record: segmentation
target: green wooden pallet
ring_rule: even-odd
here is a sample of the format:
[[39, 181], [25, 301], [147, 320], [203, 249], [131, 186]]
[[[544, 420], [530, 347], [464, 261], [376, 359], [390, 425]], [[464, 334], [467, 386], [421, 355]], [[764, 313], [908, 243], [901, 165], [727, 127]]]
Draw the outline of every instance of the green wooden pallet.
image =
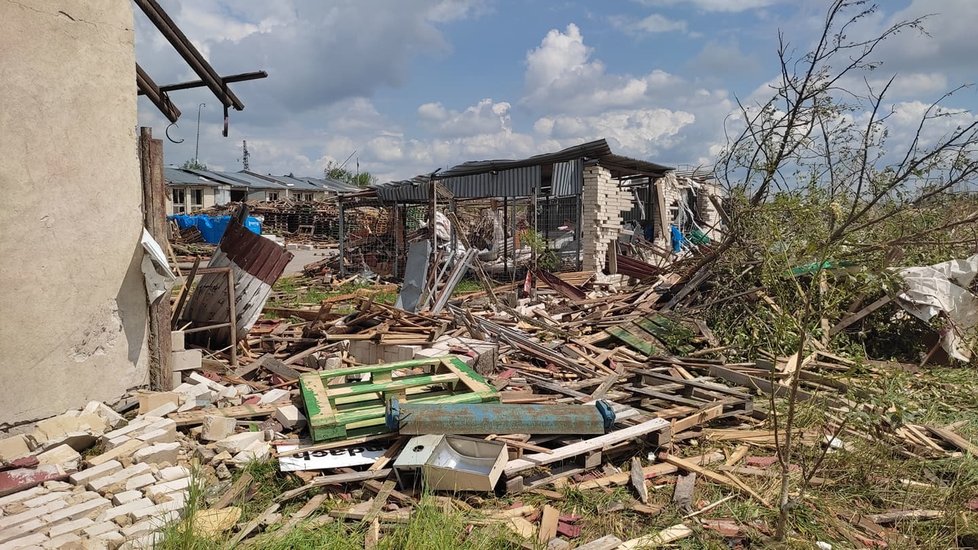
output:
[[[498, 401], [498, 392], [465, 363], [453, 356], [446, 356], [392, 363], [304, 373], [300, 377], [300, 388], [307, 414], [313, 441], [327, 441], [389, 432], [385, 423], [385, 410], [387, 401], [392, 398], [409, 403], [474, 403]], [[342, 377], [369, 374], [370, 380], [348, 383], [329, 383]], [[403, 373], [395, 371], [415, 371], [422, 368], [425, 373]]]

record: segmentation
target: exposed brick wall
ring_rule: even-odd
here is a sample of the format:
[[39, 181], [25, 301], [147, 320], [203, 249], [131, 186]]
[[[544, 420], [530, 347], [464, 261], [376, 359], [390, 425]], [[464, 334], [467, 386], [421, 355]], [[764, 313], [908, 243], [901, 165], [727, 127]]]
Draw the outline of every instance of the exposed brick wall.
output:
[[609, 170], [597, 165], [585, 166], [582, 196], [583, 209], [582, 228], [583, 269], [599, 271], [604, 268], [609, 244], [618, 238], [622, 224], [622, 212], [628, 212], [632, 207], [632, 194], [619, 189], [618, 182], [612, 178]]

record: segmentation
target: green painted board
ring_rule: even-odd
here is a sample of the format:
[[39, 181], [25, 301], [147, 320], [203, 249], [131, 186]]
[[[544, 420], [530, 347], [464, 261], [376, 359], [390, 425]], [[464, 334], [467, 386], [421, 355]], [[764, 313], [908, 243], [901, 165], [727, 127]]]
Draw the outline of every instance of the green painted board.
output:
[[[474, 403], [498, 401], [498, 392], [465, 363], [452, 355], [437, 358], [307, 373], [300, 375], [300, 390], [309, 421], [310, 432], [314, 441], [326, 441], [388, 432], [384, 419], [387, 400], [394, 397], [413, 403]], [[342, 376], [362, 374], [371, 373], [371, 381], [328, 385], [329, 380]], [[430, 373], [391, 377], [394, 371], [413, 369], [430, 365]]]
[[607, 333], [623, 342], [630, 347], [648, 356], [656, 355], [660, 352], [650, 343], [635, 335], [631, 332], [626, 330], [623, 326], [613, 326], [605, 329]]

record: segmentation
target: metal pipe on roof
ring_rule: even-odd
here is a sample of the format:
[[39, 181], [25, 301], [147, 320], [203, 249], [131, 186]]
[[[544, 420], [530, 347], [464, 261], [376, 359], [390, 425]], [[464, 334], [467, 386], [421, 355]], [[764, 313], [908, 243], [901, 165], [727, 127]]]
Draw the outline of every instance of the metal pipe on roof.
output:
[[[242, 73], [220, 77], [221, 82], [225, 85], [229, 83], [240, 82], [267, 78], [267, 71], [261, 70], [247, 73]], [[161, 86], [159, 91], [166, 92], [189, 89], [206, 86], [205, 82], [200, 80], [186, 82]]]
[[225, 107], [233, 106], [237, 110], [243, 110], [244, 105], [230, 89], [222, 82], [221, 78], [213, 68], [155, 0], [135, 0], [136, 3], [151, 21], [197, 74]]
[[171, 123], [175, 123], [181, 115], [180, 111], [161, 90], [152, 79], [137, 63], [136, 66], [136, 77], [137, 89], [147, 97]]

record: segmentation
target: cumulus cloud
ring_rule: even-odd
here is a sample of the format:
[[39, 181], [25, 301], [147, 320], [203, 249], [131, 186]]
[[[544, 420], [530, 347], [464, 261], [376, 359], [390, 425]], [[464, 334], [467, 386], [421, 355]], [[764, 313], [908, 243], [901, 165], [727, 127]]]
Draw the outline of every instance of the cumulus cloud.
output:
[[527, 53], [525, 79], [526, 93], [522, 102], [532, 108], [551, 111], [572, 111], [582, 113], [597, 113], [608, 109], [637, 106], [648, 102], [658, 96], [664, 96], [676, 91], [682, 86], [682, 79], [665, 71], [656, 69], [643, 76], [609, 74], [603, 62], [592, 58], [592, 49], [584, 44], [584, 38], [578, 26], [571, 22], [563, 32], [557, 29], [549, 31], [539, 46]]
[[511, 128], [510, 110], [512, 106], [507, 102], [494, 102], [491, 98], [487, 98], [461, 111], [448, 110], [440, 103], [426, 103], [418, 107], [418, 115], [422, 125], [442, 136], [451, 137], [462, 137], [490, 133]]

